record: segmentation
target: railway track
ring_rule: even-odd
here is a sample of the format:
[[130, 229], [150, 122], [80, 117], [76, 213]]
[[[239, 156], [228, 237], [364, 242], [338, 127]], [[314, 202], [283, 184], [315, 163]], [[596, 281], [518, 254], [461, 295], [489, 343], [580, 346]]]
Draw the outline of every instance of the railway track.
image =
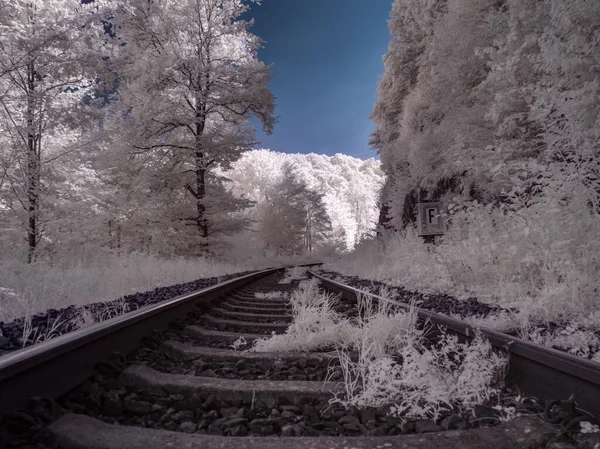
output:
[[[370, 410], [345, 409], [328, 401], [341, 387], [342, 374], [335, 353], [264, 353], [235, 351], [273, 333], [284, 333], [292, 318], [287, 294], [297, 287], [298, 281], [281, 285], [282, 270], [272, 269], [238, 278], [203, 290], [139, 310], [0, 358], [0, 380], [1, 448], [117, 449], [122, 448], [278, 448], [282, 447], [373, 448], [543, 448], [558, 430], [532, 415], [490, 427], [448, 422], [438, 424], [424, 420], [409, 425], [388, 415], [386, 408]], [[548, 401], [547, 419], [567, 427], [586, 416], [581, 409], [600, 416], [600, 367], [596, 364], [494, 332], [483, 331], [494, 346], [511, 353], [508, 381], [523, 392]], [[356, 313], [357, 290], [310, 273], [321, 280], [321, 287], [340, 294], [338, 309], [348, 314]], [[465, 340], [472, 338], [475, 330], [463, 323], [421, 310], [420, 318], [447, 328]], [[578, 407], [571, 401], [551, 402], [566, 399], [573, 395]], [[446, 429], [464, 429], [441, 432], [440, 424]]]

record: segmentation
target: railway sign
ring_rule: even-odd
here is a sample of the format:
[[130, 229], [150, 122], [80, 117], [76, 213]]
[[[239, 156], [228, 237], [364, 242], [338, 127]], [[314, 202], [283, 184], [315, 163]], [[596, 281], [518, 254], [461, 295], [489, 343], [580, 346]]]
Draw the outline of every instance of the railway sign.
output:
[[445, 232], [444, 220], [442, 214], [442, 206], [441, 202], [423, 202], [417, 204], [418, 208], [418, 216], [417, 220], [418, 236], [428, 236], [443, 235]]

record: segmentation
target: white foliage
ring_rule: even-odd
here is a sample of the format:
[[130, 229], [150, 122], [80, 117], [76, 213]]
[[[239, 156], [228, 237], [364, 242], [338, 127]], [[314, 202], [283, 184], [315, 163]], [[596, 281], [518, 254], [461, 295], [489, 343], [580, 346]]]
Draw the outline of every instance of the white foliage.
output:
[[270, 191], [283, 179], [286, 166], [292, 166], [296, 176], [310, 188], [322, 195], [324, 204], [332, 224], [334, 232], [344, 232], [346, 244], [350, 249], [363, 238], [372, 234], [378, 214], [377, 200], [383, 181], [383, 175], [378, 161], [371, 159], [365, 161], [345, 155], [339, 154], [332, 157], [314, 154], [287, 154], [266, 150], [254, 150], [244, 154], [224, 175], [231, 180], [233, 191], [238, 195], [258, 202], [257, 213], [262, 204], [270, 201]]
[[[464, 412], [483, 402], [499, 391], [506, 361], [505, 356], [494, 353], [489, 343], [479, 335], [469, 344], [460, 344], [455, 336], [443, 334], [435, 345], [425, 345], [422, 334], [414, 329], [414, 323], [400, 314], [388, 317], [389, 321], [405, 321], [404, 338], [400, 339], [388, 337], [391, 343], [387, 352], [382, 353], [370, 352], [371, 347], [358, 347], [359, 352], [358, 361], [354, 362], [343, 351], [340, 355], [346, 386], [345, 393], [334, 399], [342, 404], [363, 407], [375, 407], [392, 404], [391, 413], [404, 418], [429, 418], [437, 420], [441, 414], [457, 408]], [[374, 328], [364, 327], [360, 330], [367, 334], [380, 332]]]
[[302, 281], [297, 289], [292, 292], [290, 300], [293, 306], [293, 320], [284, 334], [273, 335], [255, 341], [251, 350], [259, 352], [282, 351], [310, 351], [329, 348], [344, 341], [348, 336], [349, 328], [348, 323], [341, 320], [338, 314], [332, 309], [330, 296], [319, 292], [317, 279], [312, 279], [307, 281]]
[[[307, 274], [308, 268], [304, 267], [294, 266], [296, 267], [288, 268], [286, 269], [282, 278], [279, 282], [279, 284], [289, 284], [294, 281], [303, 280], [307, 279]], [[300, 283], [304, 286], [305, 284]]]

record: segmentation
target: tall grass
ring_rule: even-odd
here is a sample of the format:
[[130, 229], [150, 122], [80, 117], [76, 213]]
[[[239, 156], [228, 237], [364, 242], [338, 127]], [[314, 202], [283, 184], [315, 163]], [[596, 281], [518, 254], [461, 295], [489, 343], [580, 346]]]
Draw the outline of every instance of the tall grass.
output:
[[300, 287], [292, 293], [293, 321], [285, 334], [272, 336], [255, 341], [252, 351], [308, 351], [329, 348], [336, 348], [343, 375], [344, 389], [334, 400], [347, 406], [374, 407], [392, 404], [392, 412], [400, 416], [413, 418], [426, 417], [437, 419], [444, 410], [467, 411], [499, 391], [506, 358], [493, 352], [490, 344], [480, 335], [470, 344], [460, 344], [456, 337], [442, 333], [437, 344], [432, 344], [424, 337], [428, 327], [418, 326], [414, 304], [409, 311], [393, 311], [388, 300], [373, 305], [372, 295], [361, 295], [358, 299], [358, 318], [350, 320], [336, 313], [331, 306], [331, 297], [319, 292], [317, 279], [300, 282]]
[[533, 199], [527, 197], [528, 186], [518, 186], [506, 195], [507, 202], [499, 206], [485, 205], [475, 202], [460, 203], [458, 199], [448, 218], [451, 222], [448, 232], [433, 245], [424, 243], [412, 228], [388, 235], [379, 241], [364, 242], [351, 256], [329, 262], [324, 267], [344, 274], [382, 281], [420, 291], [450, 293], [459, 296], [475, 296], [482, 301], [518, 310], [517, 320], [525, 326], [535, 323], [574, 321], [583, 326], [600, 327], [600, 211], [597, 202], [597, 192], [582, 182], [575, 173], [561, 174], [544, 180], [543, 193]]
[[285, 334], [275, 335], [255, 340], [252, 351], [260, 352], [281, 351], [307, 351], [331, 348], [348, 338], [349, 326], [332, 308], [332, 299], [330, 295], [319, 292], [318, 280], [312, 279], [300, 282], [299, 287], [291, 293], [290, 298], [292, 306], [293, 319]]
[[5, 293], [0, 294], [0, 321], [10, 321], [15, 318], [28, 316], [50, 309], [57, 309], [72, 305], [80, 306], [92, 303], [114, 300], [124, 295], [151, 290], [157, 287], [167, 286], [192, 281], [198, 279], [225, 275], [250, 269], [258, 269], [261, 264], [256, 264], [252, 267], [204, 259], [163, 259], [149, 255], [132, 254], [134, 255], [105, 257], [95, 261], [49, 264], [42, 262], [29, 265], [13, 261], [3, 261], [0, 266], [0, 285]]

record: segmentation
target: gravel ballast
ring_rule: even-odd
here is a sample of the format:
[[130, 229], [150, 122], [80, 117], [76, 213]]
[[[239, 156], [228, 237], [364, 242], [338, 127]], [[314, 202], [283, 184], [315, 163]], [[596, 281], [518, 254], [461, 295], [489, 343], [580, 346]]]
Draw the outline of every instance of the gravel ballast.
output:
[[[34, 315], [31, 319], [32, 336], [49, 337], [55, 337], [76, 330], [78, 321], [83, 311], [89, 312], [95, 322], [112, 317], [106, 317], [107, 309], [127, 311], [133, 311], [148, 305], [154, 304], [203, 289], [225, 281], [252, 273], [252, 270], [223, 276], [198, 279], [194, 281], [165, 287], [160, 287], [150, 291], [127, 295], [113, 301], [93, 303], [85, 306], [70, 306], [60, 309], [50, 309], [45, 312]], [[14, 350], [29, 346], [35, 343], [35, 339], [29, 339], [24, 346], [22, 341], [25, 318], [18, 318], [8, 323], [0, 322], [0, 356]]]

